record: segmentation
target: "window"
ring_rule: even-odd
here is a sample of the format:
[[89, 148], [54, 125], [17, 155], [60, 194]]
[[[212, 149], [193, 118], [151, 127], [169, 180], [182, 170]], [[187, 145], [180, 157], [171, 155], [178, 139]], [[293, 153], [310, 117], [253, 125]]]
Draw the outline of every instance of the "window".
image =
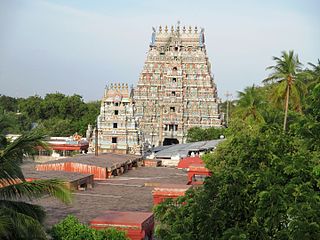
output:
[[160, 55], [165, 55], [165, 53], [164, 52], [160, 52]]
[[176, 92], [174, 91], [172, 91], [171, 94], [172, 96], [176, 96]]
[[113, 123], [113, 128], [117, 128], [118, 127], [117, 123]]
[[173, 71], [177, 71], [177, 67], [173, 67]]
[[177, 51], [178, 51], [178, 47], [175, 47], [174, 50]]
[[177, 82], [177, 79], [176, 78], [172, 78], [172, 82]]
[[115, 110], [114, 113], [114, 115], [118, 115], [119, 111], [117, 110]]
[[175, 112], [175, 107], [170, 107], [170, 112]]
[[168, 127], [169, 128], [164, 130], [174, 131], [178, 131], [178, 125], [176, 124], [169, 124]]
[[112, 143], [117, 143], [117, 137], [112, 137]]
[[119, 103], [117, 102], [113, 105], [118, 106], [119, 106]]

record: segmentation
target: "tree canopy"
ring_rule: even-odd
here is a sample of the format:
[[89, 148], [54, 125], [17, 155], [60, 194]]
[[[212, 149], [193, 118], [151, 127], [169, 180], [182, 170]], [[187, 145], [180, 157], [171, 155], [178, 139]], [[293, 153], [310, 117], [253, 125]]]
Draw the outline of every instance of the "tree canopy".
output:
[[37, 95], [26, 98], [18, 98], [18, 99], [7, 96], [0, 96], [0, 117], [6, 119], [6, 122], [10, 122], [10, 126], [5, 127], [6, 132], [15, 133], [22, 133], [31, 130], [34, 126], [39, 125], [43, 127], [47, 132], [48, 135], [53, 136], [66, 136], [71, 135], [77, 132], [82, 135], [84, 135], [88, 124], [94, 124], [99, 113], [100, 103], [99, 101], [85, 103], [80, 95], [67, 96], [61, 93], [50, 93], [43, 98]]

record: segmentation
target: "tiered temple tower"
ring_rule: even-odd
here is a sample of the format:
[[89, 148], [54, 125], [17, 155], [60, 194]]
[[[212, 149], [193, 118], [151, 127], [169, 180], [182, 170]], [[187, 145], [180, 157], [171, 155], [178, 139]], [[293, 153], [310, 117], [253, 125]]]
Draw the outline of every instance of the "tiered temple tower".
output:
[[204, 29], [180, 27], [179, 25], [169, 29], [166, 25], [163, 29], [160, 25], [158, 32], [153, 28], [152, 38], [146, 60], [138, 82], [137, 86], [134, 90], [135, 115], [139, 122], [139, 127], [146, 142], [154, 146], [185, 142], [188, 128], [197, 126], [206, 128], [214, 126], [221, 127], [221, 121], [218, 106], [217, 90], [211, 72], [211, 66], [206, 53], [204, 33]]
[[131, 93], [127, 84], [121, 84], [111, 84], [105, 88], [105, 92], [101, 104], [100, 114], [97, 119], [98, 133], [98, 146], [99, 152], [110, 152], [126, 154], [126, 153], [133, 154], [141, 154], [141, 149], [139, 139], [139, 135], [136, 122], [134, 116], [134, 111]]

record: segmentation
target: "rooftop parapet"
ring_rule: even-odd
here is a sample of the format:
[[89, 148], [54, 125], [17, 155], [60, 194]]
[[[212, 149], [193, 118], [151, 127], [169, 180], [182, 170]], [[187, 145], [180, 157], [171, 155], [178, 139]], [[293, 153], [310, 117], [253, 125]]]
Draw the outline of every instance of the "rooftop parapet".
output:
[[105, 89], [104, 98], [114, 97], [115, 96], [124, 97], [128, 98], [130, 94], [129, 93], [129, 88], [127, 83], [111, 83], [108, 85], [106, 85]]
[[200, 30], [197, 26], [193, 27], [189, 26], [188, 27], [184, 26], [180, 27], [180, 25], [167, 27], [167, 25], [163, 27], [161, 25], [158, 27], [158, 31], [153, 26], [153, 29], [150, 46], [153, 46], [166, 44], [173, 39], [178, 39], [182, 44], [185, 42], [196, 44], [201, 47], [204, 46], [204, 28], [200, 28]]

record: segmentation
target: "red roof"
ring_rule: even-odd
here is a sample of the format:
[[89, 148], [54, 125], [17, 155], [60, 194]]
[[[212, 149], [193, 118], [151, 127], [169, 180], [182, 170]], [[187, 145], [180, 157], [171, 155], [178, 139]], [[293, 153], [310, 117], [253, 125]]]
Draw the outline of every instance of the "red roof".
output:
[[153, 221], [153, 213], [149, 212], [127, 212], [109, 211], [105, 211], [103, 214], [91, 220], [91, 225], [104, 225], [104, 224], [108, 225], [112, 225], [119, 226], [117, 225], [130, 226], [137, 226], [141, 227], [143, 223], [152, 218], [152, 223]]
[[202, 159], [198, 156], [193, 156], [195, 157], [188, 157], [181, 160], [178, 165], [177, 168], [182, 169], [187, 169], [189, 168], [191, 164], [203, 164], [203, 163]]
[[193, 171], [204, 172], [210, 173], [211, 171], [205, 167], [205, 164], [191, 164], [189, 167], [189, 172]]

